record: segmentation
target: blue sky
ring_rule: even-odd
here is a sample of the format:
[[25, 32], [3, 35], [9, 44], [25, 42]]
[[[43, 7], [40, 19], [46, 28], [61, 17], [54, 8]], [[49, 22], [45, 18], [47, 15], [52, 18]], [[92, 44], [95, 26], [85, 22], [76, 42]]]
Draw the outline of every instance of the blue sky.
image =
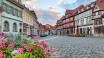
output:
[[83, 4], [84, 5], [88, 4], [96, 0], [28, 0], [24, 2], [28, 8], [32, 9], [36, 12], [38, 19], [39, 22], [43, 24], [48, 24], [55, 25], [57, 20], [58, 20], [62, 17], [61, 16], [65, 14], [65, 10], [68, 9], [73, 9]]

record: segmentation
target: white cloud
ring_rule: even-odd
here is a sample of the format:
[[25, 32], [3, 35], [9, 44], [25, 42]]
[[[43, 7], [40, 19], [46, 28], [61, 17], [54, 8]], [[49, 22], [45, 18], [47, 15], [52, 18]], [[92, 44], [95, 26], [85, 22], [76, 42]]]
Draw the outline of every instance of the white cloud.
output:
[[63, 2], [59, 5], [57, 5], [65, 9], [73, 9], [81, 5], [86, 5], [96, 0], [69, 0], [71, 1], [67, 0], [63, 0]]
[[41, 12], [43, 10], [36, 5], [34, 5], [30, 7], [32, 8], [32, 9], [37, 12]]
[[64, 0], [59, 0], [57, 4], [60, 5], [63, 1]]
[[48, 11], [55, 12], [56, 11], [55, 7], [51, 6], [53, 5], [48, 5]]
[[66, 4], [72, 4], [76, 2], [78, 0], [69, 0], [71, 1], [67, 0], [58, 0], [58, 1], [57, 5]]
[[48, 5], [48, 9], [47, 10], [43, 10], [43, 9], [38, 7], [36, 2], [38, 1], [36, 0], [27, 0], [26, 2], [25, 0], [25, 5], [29, 8], [35, 11], [38, 18], [38, 21], [43, 24], [48, 24], [55, 25], [57, 20], [60, 18], [61, 14], [56, 12], [56, 8], [54, 6], [50, 5]]

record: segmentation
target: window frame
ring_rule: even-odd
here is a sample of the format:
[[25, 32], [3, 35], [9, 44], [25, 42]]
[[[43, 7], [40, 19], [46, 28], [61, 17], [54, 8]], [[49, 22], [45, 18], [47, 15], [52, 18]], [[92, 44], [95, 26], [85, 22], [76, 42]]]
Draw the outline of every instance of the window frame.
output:
[[5, 32], [9, 32], [9, 22], [8, 21], [4, 21], [4, 25], [3, 30]]
[[13, 32], [17, 32], [17, 23], [15, 21], [13, 24]]

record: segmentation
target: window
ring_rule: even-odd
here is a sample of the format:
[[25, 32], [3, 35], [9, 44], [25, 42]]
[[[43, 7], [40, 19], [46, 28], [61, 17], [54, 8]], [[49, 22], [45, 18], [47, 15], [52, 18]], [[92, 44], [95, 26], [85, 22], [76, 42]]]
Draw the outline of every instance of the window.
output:
[[4, 2], [3, 7], [3, 9], [6, 13], [7, 9], [7, 6]]
[[89, 7], [87, 5], [87, 9], [89, 9]]
[[16, 8], [14, 11], [14, 15], [17, 16], [18, 16], [18, 12]]
[[104, 1], [100, 0], [100, 4], [101, 3]]
[[12, 8], [13, 7], [9, 6], [9, 13], [12, 14]]
[[96, 12], [96, 17], [98, 14], [98, 12]]
[[18, 11], [18, 17], [21, 17], [22, 19], [22, 12], [20, 11]]
[[22, 12], [20, 10], [20, 16], [22, 19]]
[[15, 23], [13, 23], [13, 32], [17, 32], [17, 24]]
[[4, 30], [2, 31], [7, 32], [9, 31], [9, 25], [8, 21], [5, 21], [4, 24]]
[[77, 12], [80, 13], [80, 11]]
[[7, 7], [7, 13], [10, 13], [10, 9], [9, 11], [10, 7], [11, 6], [6, 5]]
[[0, 6], [1, 8], [2, 1], [3, 0], [0, 0]]
[[84, 10], [85, 9], [81, 9], [82, 13]]
[[21, 3], [21, 0], [18, 0], [19, 3]]
[[17, 11], [17, 16], [20, 17], [20, 11]]
[[98, 9], [97, 4], [95, 7], [95, 10]]
[[14, 9], [14, 14], [16, 17], [16, 9]]
[[16, 9], [12, 8], [12, 14], [15, 15], [15, 10]]
[[91, 7], [94, 7], [94, 4], [92, 4]]
[[98, 15], [101, 15], [101, 12], [99, 10]]

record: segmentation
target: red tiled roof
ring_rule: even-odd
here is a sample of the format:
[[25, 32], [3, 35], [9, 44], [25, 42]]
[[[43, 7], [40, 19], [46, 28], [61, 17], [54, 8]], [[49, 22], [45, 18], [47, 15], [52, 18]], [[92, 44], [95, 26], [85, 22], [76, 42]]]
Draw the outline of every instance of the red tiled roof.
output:
[[72, 14], [74, 11], [75, 10], [66, 10], [66, 14]]
[[24, 6], [15, 0], [6, 0], [9, 1], [18, 6], [19, 7], [24, 8]]
[[100, 10], [104, 10], [104, 0], [97, 0], [96, 3]]
[[87, 5], [87, 6], [81, 5], [78, 7], [72, 10], [66, 10], [66, 15], [61, 18], [61, 20], [65, 19], [67, 16], [68, 14], [68, 18], [69, 17], [79, 12], [78, 11], [82, 12], [81, 11], [82, 8], [84, 11], [85, 11], [87, 7], [91, 8], [91, 6], [92, 4], [96, 4], [100, 10], [104, 10], [104, 0], [98, 0], [96, 1], [95, 1], [90, 4]]

